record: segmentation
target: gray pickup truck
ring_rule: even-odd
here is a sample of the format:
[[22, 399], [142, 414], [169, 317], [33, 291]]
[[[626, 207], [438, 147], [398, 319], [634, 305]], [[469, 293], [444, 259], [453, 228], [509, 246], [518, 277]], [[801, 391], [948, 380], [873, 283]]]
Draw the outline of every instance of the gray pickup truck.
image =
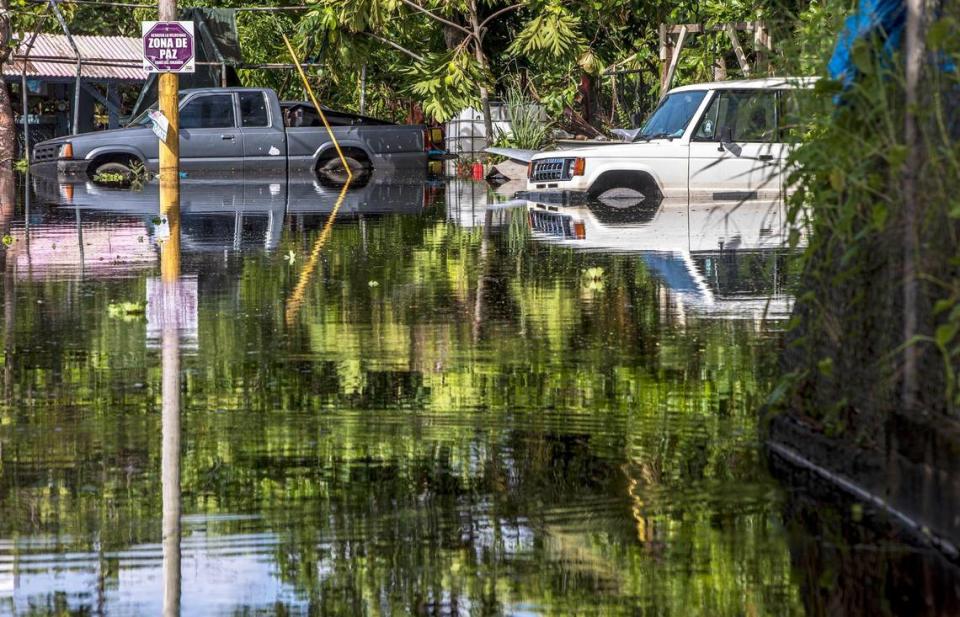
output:
[[[340, 165], [334, 145], [313, 106], [301, 102], [281, 103], [273, 90], [257, 88], [206, 88], [181, 91], [179, 106], [181, 171], [189, 176], [244, 177], [279, 177], [287, 174], [335, 172]], [[31, 169], [38, 174], [95, 178], [102, 173], [127, 174], [140, 165], [152, 172], [158, 172], [159, 145], [147, 110], [125, 128], [59, 138], [38, 143], [33, 150]], [[439, 130], [420, 125], [397, 125], [366, 117], [329, 111], [333, 131], [352, 168], [365, 169], [426, 171], [431, 156], [442, 153], [443, 137]]]

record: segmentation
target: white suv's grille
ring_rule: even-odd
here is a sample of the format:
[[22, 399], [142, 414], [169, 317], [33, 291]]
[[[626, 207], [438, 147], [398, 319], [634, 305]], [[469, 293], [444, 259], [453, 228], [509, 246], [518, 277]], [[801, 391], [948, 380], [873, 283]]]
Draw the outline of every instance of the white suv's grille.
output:
[[530, 226], [533, 231], [565, 238], [570, 238], [574, 237], [572, 226], [572, 218], [568, 215], [560, 214], [556, 212], [538, 209], [531, 209], [529, 212], [529, 220]]
[[571, 173], [572, 159], [556, 158], [542, 159], [534, 161], [534, 165], [530, 180], [537, 182], [562, 181], [568, 180], [572, 177]]

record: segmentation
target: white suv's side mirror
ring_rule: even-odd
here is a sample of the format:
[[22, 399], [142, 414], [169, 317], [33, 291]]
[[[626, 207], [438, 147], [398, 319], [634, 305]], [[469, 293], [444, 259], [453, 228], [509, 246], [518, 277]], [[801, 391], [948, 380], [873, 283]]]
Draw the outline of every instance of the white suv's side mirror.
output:
[[718, 151], [726, 150], [738, 157], [742, 154], [742, 148], [733, 142], [733, 134], [732, 127], [728, 126], [719, 126], [719, 134], [720, 146], [718, 147]]

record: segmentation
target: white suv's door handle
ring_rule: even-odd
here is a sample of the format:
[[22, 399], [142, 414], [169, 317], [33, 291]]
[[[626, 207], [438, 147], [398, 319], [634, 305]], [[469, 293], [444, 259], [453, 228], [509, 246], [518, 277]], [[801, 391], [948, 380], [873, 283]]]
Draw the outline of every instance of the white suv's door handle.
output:
[[774, 156], [770, 154], [762, 154], [758, 156], [758, 159], [762, 161], [772, 161], [774, 158]]

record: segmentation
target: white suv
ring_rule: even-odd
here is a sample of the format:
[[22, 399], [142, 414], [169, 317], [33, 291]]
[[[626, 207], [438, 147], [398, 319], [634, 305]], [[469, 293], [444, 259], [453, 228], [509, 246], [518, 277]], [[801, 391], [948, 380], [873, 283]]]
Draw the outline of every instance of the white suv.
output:
[[709, 83], [679, 87], [670, 91], [630, 143], [538, 153], [531, 160], [528, 170], [528, 192], [541, 195], [560, 192], [585, 193], [592, 198], [619, 197], [659, 200], [664, 197], [695, 201], [742, 200], [775, 198], [783, 192], [782, 166], [796, 133], [783, 119], [797, 107], [793, 91], [812, 88], [814, 80], [807, 78], [770, 78], [765, 79]]

